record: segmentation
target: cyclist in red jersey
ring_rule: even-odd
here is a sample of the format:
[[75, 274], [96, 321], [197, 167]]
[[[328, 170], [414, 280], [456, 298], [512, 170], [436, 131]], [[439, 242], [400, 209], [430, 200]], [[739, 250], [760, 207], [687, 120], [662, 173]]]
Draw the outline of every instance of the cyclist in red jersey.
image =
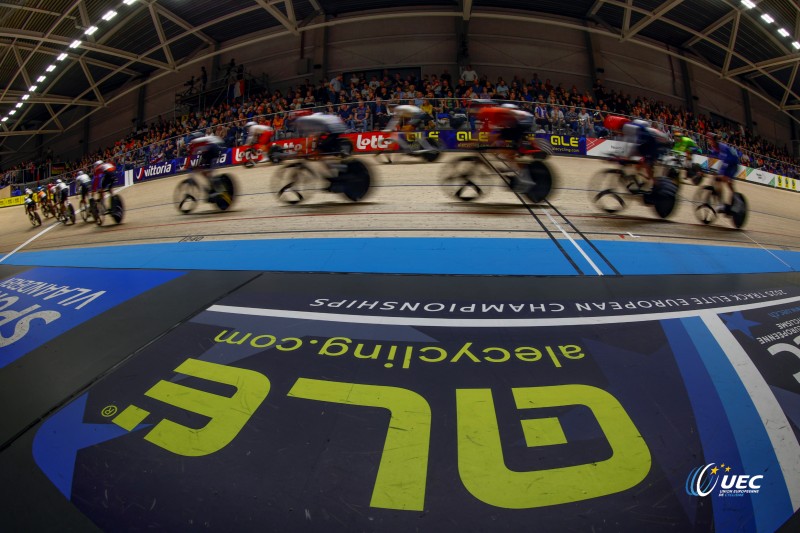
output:
[[109, 195], [113, 195], [113, 187], [116, 181], [116, 166], [112, 163], [99, 160], [93, 164], [93, 188], [92, 190], [98, 194], [97, 201], [102, 202], [104, 198], [106, 189], [109, 193]]

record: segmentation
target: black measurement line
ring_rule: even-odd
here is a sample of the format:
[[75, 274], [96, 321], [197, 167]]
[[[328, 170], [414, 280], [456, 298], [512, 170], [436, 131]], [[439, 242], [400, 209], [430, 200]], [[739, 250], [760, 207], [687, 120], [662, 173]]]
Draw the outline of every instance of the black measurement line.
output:
[[576, 227], [573, 222], [560, 212], [550, 201], [545, 199], [546, 204], [552, 209], [580, 236], [582, 240], [586, 242], [595, 252], [611, 269], [615, 275], [621, 275], [621, 274], [610, 261], [585, 234]]
[[[583, 232], [578, 229], [576, 225], [556, 208], [550, 201], [545, 199], [546, 204], [559, 216], [563, 219], [563, 221], [571, 227], [580, 238], [584, 240], [597, 254], [611, 269], [615, 275], [622, 275], [602, 252], [597, 247]], [[512, 170], [507, 162], [503, 161], [506, 167]]]
[[530, 214], [536, 221], [580, 276], [586, 275], [579, 266], [566, 251], [550, 230], [545, 225], [529, 204], [524, 200], [520, 194], [513, 190], [509, 181], [487, 158], [484, 152], [478, 153], [486, 165], [502, 179], [513, 193], [525, 207]]

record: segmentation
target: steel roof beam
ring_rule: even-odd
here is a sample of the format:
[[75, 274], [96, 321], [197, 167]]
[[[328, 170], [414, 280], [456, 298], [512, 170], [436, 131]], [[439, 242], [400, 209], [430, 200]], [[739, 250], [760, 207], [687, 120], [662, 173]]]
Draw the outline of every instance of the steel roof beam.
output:
[[663, 4], [654, 10], [653, 10], [651, 15], [642, 19], [631, 28], [623, 33], [623, 41], [627, 40], [635, 35], [652, 23], [661, 20], [664, 15], [675, 7], [681, 4], [684, 0], [674, 0]]
[[155, 9], [160, 15], [166, 18], [185, 30], [187, 30], [210, 45], [216, 45], [218, 42], [202, 31], [197, 29], [187, 22], [172, 12], [156, 4]]
[[[269, 2], [266, 0], [256, 0], [254, 1], [271, 15], [285, 28], [291, 33], [299, 37], [299, 32], [296, 21], [291, 20], [285, 16], [275, 7], [274, 2]], [[289, 0], [285, 0], [284, 5], [291, 2]]]
[[734, 20], [732, 31], [729, 40], [728, 47], [722, 71], [723, 74], [728, 74], [730, 63], [733, 56], [733, 51], [738, 34], [739, 26], [741, 18], [741, 14], [737, 10]]
[[[30, 59], [42, 44], [42, 40], [39, 41], [34, 49], [19, 65], [15, 73], [11, 77], [7, 85], [0, 96], [2, 98], [25, 67]], [[83, 0], [77, 0], [70, 6], [64, 12], [50, 27], [44, 37], [46, 38], [50, 36], [61, 23]], [[17, 34], [5, 35], [13, 38], [22, 37], [22, 35]], [[21, 30], [20, 33], [24, 33]]]
[[695, 36], [693, 37], [682, 45], [684, 47], [690, 47], [702, 40], [710, 40], [710, 35], [718, 30], [735, 18], [733, 17], [739, 16], [738, 10], [736, 13], [732, 12], [711, 25], [700, 31], [701, 36]]
[[149, 4], [149, 11], [160, 42], [161, 42], [161, 48], [164, 53], [170, 68], [175, 69], [175, 62], [170, 49], [166, 42], [167, 39], [157, 12], [153, 3]]

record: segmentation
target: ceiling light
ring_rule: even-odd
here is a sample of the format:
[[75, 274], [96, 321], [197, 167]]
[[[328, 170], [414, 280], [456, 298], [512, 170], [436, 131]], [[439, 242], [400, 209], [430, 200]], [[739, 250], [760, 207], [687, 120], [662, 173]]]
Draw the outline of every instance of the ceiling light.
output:
[[765, 13], [761, 15], [761, 17], [765, 22], [770, 23], [774, 22], [774, 19], [768, 14]]
[[6, 122], [8, 120], [8, 116], [4, 117], [1, 120], [0, 118], [0, 122]]
[[755, 7], [755, 5], [752, 1], [748, 0], [742, 0], [741, 2], [747, 9], [751, 9]]
[[23, 104], [24, 103], [20, 102], [15, 105], [16, 108], [21, 108]]
[[91, 35], [90, 36], [98, 30], [99, 29], [95, 26], [90, 26], [90, 27], [86, 29], [84, 33], [87, 35]]
[[57, 57], [57, 61], [62, 61], [68, 57], [69, 56], [65, 53], [62, 53]]
[[71, 48], [76, 48], [81, 45], [81, 41], [78, 40], [74, 40], [69, 46]]
[[123, 0], [123, 3], [126, 5], [131, 5], [137, 0]]
[[792, 44], [792, 46], [796, 49], [800, 50], [800, 42], [797, 41], [793, 41]]
[[33, 85], [29, 88], [29, 92], [33, 92], [37, 90], [38, 86], [37, 85]]
[[21, 99], [22, 100], [24, 101], [29, 99], [30, 95], [31, 94], [26, 94], [22, 96]]
[[789, 32], [783, 28], [779, 28], [778, 33], [783, 37], [787, 37], [789, 36]]
[[13, 109], [9, 111], [8, 114], [10, 116], [14, 115], [17, 112], [15, 111], [17, 110]]
[[103, 21], [104, 20], [109, 21], [117, 15], [116, 11], [111, 10], [102, 16]]
[[45, 81], [46, 80], [46, 76], [42, 75], [37, 78], [37, 82], [41, 83]]
[[54, 64], [50, 64], [46, 69], [47, 72], [51, 72], [55, 70], [56, 66]]

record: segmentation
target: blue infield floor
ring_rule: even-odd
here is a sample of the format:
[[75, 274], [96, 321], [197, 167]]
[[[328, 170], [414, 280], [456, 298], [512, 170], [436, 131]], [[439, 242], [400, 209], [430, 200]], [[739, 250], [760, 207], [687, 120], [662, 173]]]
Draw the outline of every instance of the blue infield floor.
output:
[[434, 238], [328, 238], [323, 239], [240, 240], [131, 245], [16, 253], [6, 259], [4, 264], [17, 265], [123, 268], [239, 270], [484, 275], [613, 275], [615, 269], [622, 275], [656, 274], [731, 274], [777, 272], [795, 272], [800, 270], [800, 252], [760, 248], [657, 243], [594, 241], [597, 251], [581, 242], [576, 245], [566, 240], [559, 241], [563, 254], [554, 241], [538, 239]]

